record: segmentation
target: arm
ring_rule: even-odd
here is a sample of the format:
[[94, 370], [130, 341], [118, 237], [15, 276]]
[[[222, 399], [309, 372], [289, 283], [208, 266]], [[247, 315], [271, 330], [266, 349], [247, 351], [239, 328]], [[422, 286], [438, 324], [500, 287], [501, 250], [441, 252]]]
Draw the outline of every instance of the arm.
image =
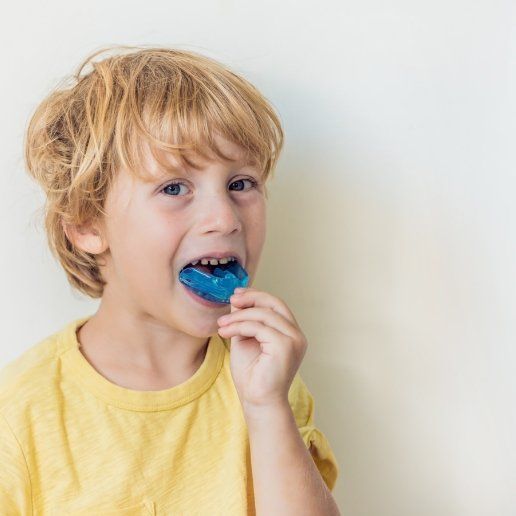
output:
[[341, 516], [335, 501], [314, 462], [300, 435], [289, 403], [286, 399], [285, 402], [272, 406], [244, 410], [249, 433], [256, 511], [258, 516], [266, 515], [275, 516]]
[[[328, 488], [302, 438], [298, 423], [302, 424], [305, 431], [313, 430], [313, 400], [306, 389], [302, 389], [297, 372], [307, 348], [308, 343], [295, 318], [285, 302], [270, 294], [256, 289], [236, 289], [231, 299], [231, 313], [219, 318], [219, 333], [222, 337], [231, 338], [230, 365], [233, 380], [241, 403], [248, 428], [256, 508], [258, 516], [340, 516], [339, 510]], [[326, 461], [324, 468], [328, 482], [334, 483], [337, 472], [336, 462], [326, 441], [321, 434], [317, 432], [324, 459], [317, 448], [316, 455], [320, 461]], [[297, 410], [290, 408], [289, 395], [292, 390], [293, 404]], [[291, 387], [298, 376], [296, 395]]]

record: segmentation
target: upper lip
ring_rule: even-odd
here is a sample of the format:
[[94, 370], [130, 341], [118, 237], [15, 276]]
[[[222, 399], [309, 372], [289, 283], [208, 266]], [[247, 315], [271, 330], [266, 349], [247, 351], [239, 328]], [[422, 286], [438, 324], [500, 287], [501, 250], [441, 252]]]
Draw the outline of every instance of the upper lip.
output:
[[238, 252], [231, 250], [227, 251], [212, 251], [206, 252], [195, 257], [190, 259], [181, 266], [180, 271], [189, 264], [196, 261], [206, 257], [215, 258], [219, 259], [232, 256], [236, 258], [239, 264], [243, 267], [245, 265], [241, 256]]

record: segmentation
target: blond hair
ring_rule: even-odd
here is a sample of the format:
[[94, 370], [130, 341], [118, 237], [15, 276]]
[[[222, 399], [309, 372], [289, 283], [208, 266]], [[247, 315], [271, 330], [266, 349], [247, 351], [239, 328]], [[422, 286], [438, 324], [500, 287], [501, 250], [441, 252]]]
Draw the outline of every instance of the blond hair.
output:
[[[121, 165], [134, 176], [145, 179], [143, 164], [144, 147], [150, 149], [155, 159], [165, 168], [171, 167], [159, 158], [163, 151], [171, 153], [182, 165], [197, 166], [188, 156], [190, 152], [210, 159], [206, 151], [210, 151], [220, 158], [228, 159], [214, 141], [216, 132], [245, 150], [248, 162], [259, 167], [265, 182], [274, 170], [283, 145], [283, 133], [280, 121], [271, 104], [252, 84], [217, 61], [195, 52], [169, 48], [114, 46], [95, 51], [84, 60], [72, 77], [73, 83], [68, 85], [69, 76], [41, 102], [30, 119], [25, 136], [24, 149], [26, 169], [47, 194], [44, 208], [45, 226], [50, 250], [62, 265], [72, 286], [89, 297], [98, 298], [102, 296], [105, 282], [101, 276], [95, 255], [80, 250], [67, 237], [63, 226], [79, 226], [105, 216], [104, 203], [117, 171]], [[94, 63], [94, 57], [107, 50], [123, 51]], [[89, 63], [92, 68], [89, 73], [80, 75]]]

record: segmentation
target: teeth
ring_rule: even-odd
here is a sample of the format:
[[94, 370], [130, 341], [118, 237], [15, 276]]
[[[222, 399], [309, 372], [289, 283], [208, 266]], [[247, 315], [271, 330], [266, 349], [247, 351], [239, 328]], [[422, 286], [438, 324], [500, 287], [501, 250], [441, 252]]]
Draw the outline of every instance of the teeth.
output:
[[[223, 258], [219, 259], [213, 258], [204, 258], [200, 260], [201, 265], [206, 265], [211, 264], [209, 265], [227, 264], [228, 262], [235, 261], [235, 257], [230, 257], [226, 258]], [[196, 265], [200, 261], [198, 260], [194, 262], [192, 262], [192, 265]]]

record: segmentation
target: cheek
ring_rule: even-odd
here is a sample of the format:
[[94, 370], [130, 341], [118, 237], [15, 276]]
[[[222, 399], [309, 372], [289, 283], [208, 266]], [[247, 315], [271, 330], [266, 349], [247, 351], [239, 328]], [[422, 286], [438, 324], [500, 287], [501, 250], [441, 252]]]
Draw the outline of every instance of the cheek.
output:
[[265, 207], [260, 207], [260, 209], [254, 211], [253, 216], [248, 219], [246, 235], [247, 245], [251, 259], [248, 263], [251, 267], [252, 271], [256, 269], [258, 261], [259, 261], [266, 237], [266, 214]]
[[156, 273], [163, 274], [164, 268], [169, 267], [170, 262], [174, 259], [174, 255], [181, 237], [180, 231], [177, 223], [173, 223], [165, 217], [149, 216], [145, 217], [137, 214], [132, 214], [124, 219], [120, 219], [113, 228], [112, 233], [113, 248], [114, 254], [131, 268], [138, 268], [148, 274]]
[[256, 244], [262, 244], [265, 238], [266, 232], [266, 217], [267, 217], [265, 200], [264, 202], [263, 198], [254, 208], [252, 215], [248, 218], [248, 226], [250, 230], [249, 232], [253, 235], [253, 239]]
[[251, 244], [255, 250], [261, 250], [264, 244], [266, 236], [266, 222], [261, 220], [256, 222], [253, 233], [253, 241]]

